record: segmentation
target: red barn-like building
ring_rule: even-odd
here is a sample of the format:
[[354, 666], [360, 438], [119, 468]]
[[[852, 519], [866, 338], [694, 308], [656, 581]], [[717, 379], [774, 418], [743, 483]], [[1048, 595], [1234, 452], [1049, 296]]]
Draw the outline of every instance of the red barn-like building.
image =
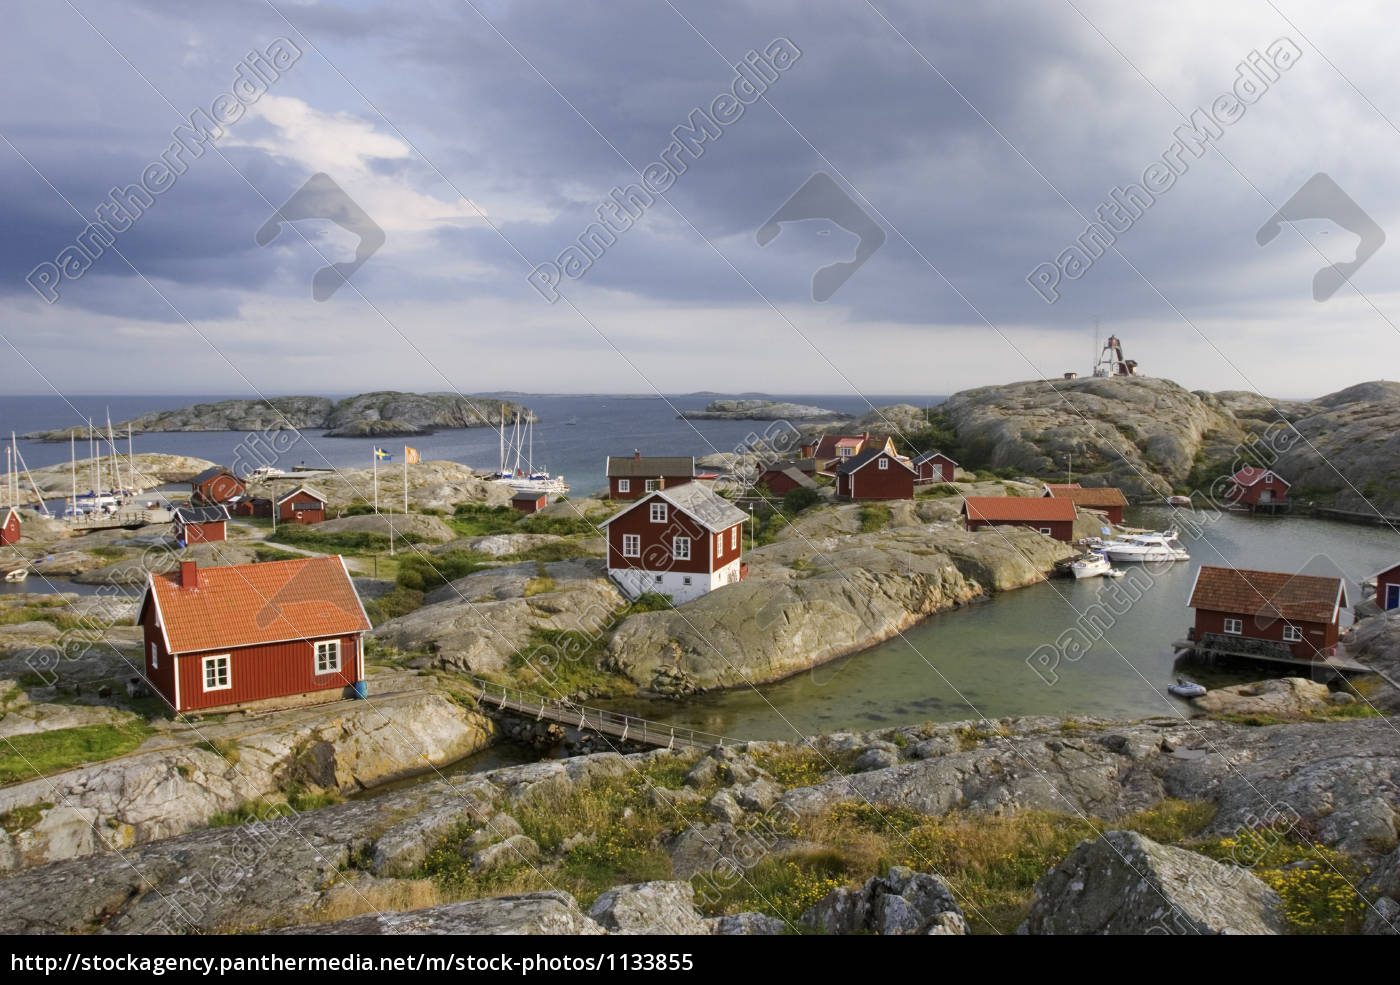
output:
[[1211, 648], [1267, 658], [1270, 654], [1302, 660], [1315, 660], [1336, 652], [1341, 609], [1348, 604], [1345, 587], [1341, 578], [1208, 566], [1203, 566], [1197, 573], [1188, 604], [1196, 612], [1191, 640]]
[[604, 521], [608, 540], [608, 574], [633, 598], [647, 591], [670, 595], [677, 605], [742, 578], [742, 525], [749, 515], [702, 484], [688, 483], [676, 488], [660, 488]]
[[215, 712], [250, 706], [269, 708], [332, 700], [349, 695], [349, 689], [364, 678], [362, 634], [371, 628], [345, 565], [338, 555], [271, 562], [204, 568], [185, 560], [178, 572], [149, 574], [139, 616], [145, 643], [145, 676], [152, 687], [177, 712]]
[[1069, 500], [1043, 497], [966, 497], [962, 509], [967, 530], [974, 531], [987, 526], [1007, 525], [1028, 527], [1068, 544], [1073, 540], [1073, 528], [1076, 515], [1074, 503]]
[[801, 460], [776, 462], [762, 466], [756, 484], [765, 487], [775, 496], [781, 496], [798, 487], [814, 489], [820, 488], [812, 478], [816, 471], [816, 461], [810, 458]]
[[662, 487], [675, 488], [693, 481], [695, 476], [695, 461], [693, 457], [643, 457], [638, 450], [630, 457], [606, 457], [605, 471], [609, 481], [609, 495], [611, 500], [635, 500]]
[[1366, 581], [1373, 581], [1376, 587], [1375, 601], [1378, 607], [1383, 611], [1400, 609], [1400, 562], [1374, 574]]
[[319, 523], [325, 520], [326, 500], [325, 496], [303, 485], [277, 498], [276, 503], [278, 522], [310, 525]]
[[1247, 465], [1230, 477], [1224, 496], [1233, 504], [1247, 508], [1252, 511], [1278, 511], [1287, 509], [1287, 498], [1289, 483], [1272, 470]]
[[182, 506], [175, 509], [173, 517], [173, 532], [177, 540], [185, 545], [225, 541], [226, 537], [226, 522], [228, 518], [228, 512], [225, 506]]
[[246, 482], [227, 468], [220, 466], [214, 466], [199, 473], [191, 479], [191, 503], [195, 505], [213, 505], [227, 502], [237, 496], [243, 495], [246, 490]]
[[5, 514], [3, 524], [0, 524], [0, 546], [6, 546], [14, 544], [20, 541], [22, 535], [21, 522], [18, 512], [11, 506]]
[[1125, 495], [1117, 487], [1082, 487], [1077, 484], [1045, 484], [1044, 497], [1069, 500], [1077, 506], [1103, 512], [1111, 523], [1120, 525], [1123, 521], [1123, 510], [1128, 505]]
[[532, 514], [544, 509], [548, 501], [548, 494], [544, 492], [526, 491], [518, 491], [512, 497], [511, 505], [513, 509], [528, 514]]
[[856, 500], [893, 500], [913, 498], [916, 470], [907, 460], [897, 457], [884, 446], [878, 446], [861, 452], [854, 457], [842, 460], [836, 467], [836, 493], [838, 497]]
[[948, 456], [940, 452], [926, 452], [913, 458], [913, 464], [917, 472], [917, 482], [921, 484], [953, 481], [955, 472], [958, 467], [957, 463]]

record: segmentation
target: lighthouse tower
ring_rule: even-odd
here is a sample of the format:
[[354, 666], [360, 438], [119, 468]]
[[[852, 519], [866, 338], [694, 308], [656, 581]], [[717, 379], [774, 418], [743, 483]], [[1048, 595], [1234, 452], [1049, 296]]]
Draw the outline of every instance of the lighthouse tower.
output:
[[1137, 363], [1132, 360], [1124, 360], [1121, 342], [1116, 336], [1110, 335], [1106, 340], [1093, 370], [1093, 376], [1098, 377], [1131, 376], [1137, 376]]

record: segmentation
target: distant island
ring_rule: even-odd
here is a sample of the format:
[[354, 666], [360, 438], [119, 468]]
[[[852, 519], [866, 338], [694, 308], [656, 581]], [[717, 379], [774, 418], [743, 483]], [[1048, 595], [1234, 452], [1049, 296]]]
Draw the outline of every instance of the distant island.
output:
[[[325, 430], [327, 437], [406, 437], [430, 434], [435, 430], [496, 426], [514, 420], [517, 414], [525, 421], [537, 420], [533, 412], [518, 403], [483, 397], [470, 398], [449, 394], [421, 394], [382, 390], [337, 400], [326, 397], [286, 396], [265, 400], [237, 399], [191, 405], [180, 409], [150, 412], [112, 426], [120, 434], [203, 431], [269, 431], [295, 429]], [[86, 438], [85, 425], [55, 430], [33, 431], [22, 436], [27, 439], [51, 442], [67, 442], [71, 436]]]
[[763, 399], [719, 399], [709, 403], [704, 410], [682, 410], [679, 417], [683, 419], [778, 420], [821, 420], [836, 421], [849, 419], [851, 415], [815, 406]]

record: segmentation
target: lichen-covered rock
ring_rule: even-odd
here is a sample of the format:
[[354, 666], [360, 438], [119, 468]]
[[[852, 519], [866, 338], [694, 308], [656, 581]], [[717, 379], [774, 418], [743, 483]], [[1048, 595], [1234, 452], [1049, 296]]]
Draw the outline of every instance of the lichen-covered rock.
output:
[[690, 883], [678, 881], [658, 881], [616, 887], [601, 894], [588, 912], [589, 917], [611, 933], [632, 934], [702, 935], [710, 933], [710, 927], [694, 906], [694, 890]]
[[1286, 928], [1280, 913], [1281, 900], [1275, 892], [1245, 868], [1228, 865], [1183, 849], [1160, 845], [1135, 832], [1112, 831], [1092, 841], [1082, 841], [1068, 857], [1037, 883], [1036, 899], [1021, 932], [1035, 934], [1282, 934]]
[[600, 935], [604, 930], [581, 912], [572, 896], [561, 891], [544, 891], [530, 894], [479, 899], [404, 912], [389, 911], [362, 915], [335, 922], [279, 928], [266, 932], [279, 935], [392, 935], [413, 934], [444, 935]]
[[962, 911], [947, 884], [939, 876], [915, 871], [906, 867], [894, 866], [885, 877], [874, 877], [857, 890], [843, 888], [834, 891], [803, 913], [799, 920], [800, 926], [828, 934], [848, 934], [871, 932], [882, 935], [898, 935], [968, 933]]
[[1257, 714], [1281, 717], [1302, 717], [1329, 704], [1330, 692], [1327, 685], [1296, 677], [1287, 677], [1212, 689], [1202, 696], [1193, 700], [1192, 704], [1201, 711], [1214, 714]]

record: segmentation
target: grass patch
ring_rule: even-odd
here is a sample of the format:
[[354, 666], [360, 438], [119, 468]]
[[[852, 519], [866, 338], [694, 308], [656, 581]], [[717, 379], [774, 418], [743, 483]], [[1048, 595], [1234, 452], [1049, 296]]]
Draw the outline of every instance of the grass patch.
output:
[[916, 494], [916, 498], [946, 498], [963, 495], [955, 485], [949, 483], [939, 483], [920, 488]]
[[611, 691], [624, 683], [623, 678], [600, 669], [601, 660], [605, 647], [605, 634], [574, 631], [538, 629], [531, 634], [529, 644], [511, 657], [508, 667], [519, 686], [543, 688], [550, 695], [570, 695], [582, 692], [595, 693]]
[[390, 619], [407, 614], [418, 609], [422, 606], [425, 593], [420, 590], [407, 588], [400, 584], [379, 598], [363, 600], [366, 611], [372, 625], [376, 626]]
[[0, 827], [11, 836], [15, 836], [37, 825], [42, 818], [43, 812], [52, 808], [55, 804], [47, 802], [34, 804], [22, 805], [0, 814]]
[[404, 554], [399, 560], [396, 580], [399, 586], [421, 592], [425, 592], [482, 569], [493, 566], [494, 559], [489, 555], [463, 550], [452, 550], [423, 557], [416, 553]]
[[473, 503], [457, 505], [453, 515], [445, 521], [455, 532], [464, 537], [480, 536], [519, 531], [517, 523], [521, 514], [509, 506], [489, 506]]
[[532, 533], [563, 535], [588, 535], [597, 536], [601, 534], [595, 521], [583, 516], [573, 515], [562, 516], [533, 514], [527, 517], [517, 525], [517, 529]]
[[589, 551], [581, 542], [566, 540], [564, 541], [555, 541], [537, 545], [524, 551], [503, 556], [501, 560], [512, 563], [528, 561], [549, 562], [570, 560], [582, 557], [595, 556], [595, 552]]
[[0, 743], [0, 785], [36, 778], [91, 763], [102, 762], [135, 750], [154, 730], [143, 722], [131, 721], [115, 725], [93, 725], [14, 736]]
[[235, 765], [239, 762], [241, 754], [236, 742], [231, 739], [214, 739], [201, 741], [195, 744], [195, 748], [201, 749], [210, 752]]
[[257, 545], [253, 548], [256, 562], [266, 562], [301, 559], [306, 556], [299, 554], [264, 545]]
[[76, 614], [69, 601], [62, 599], [41, 599], [29, 601], [21, 605], [6, 605], [0, 608], [0, 625], [12, 625], [35, 621], [47, 622], [61, 629], [83, 628], [84, 621], [89, 629], [102, 623], [95, 615], [84, 618]]
[[869, 533], [881, 531], [890, 521], [892, 517], [892, 510], [888, 505], [881, 503], [872, 503], [861, 506], [859, 513], [861, 533]]
[[792, 747], [773, 752], [756, 754], [752, 757], [757, 764], [771, 775], [774, 781], [786, 789], [808, 786], [821, 782], [834, 766], [839, 769], [842, 764], [834, 763], [815, 750], [808, 747]]
[[1257, 727], [1302, 722], [1325, 722], [1384, 717], [1382, 713], [1366, 702], [1359, 701], [1349, 705], [1328, 705], [1308, 711], [1296, 716], [1282, 716], [1259, 713], [1241, 714], [1215, 714], [1207, 716], [1212, 719], [1241, 725]]

